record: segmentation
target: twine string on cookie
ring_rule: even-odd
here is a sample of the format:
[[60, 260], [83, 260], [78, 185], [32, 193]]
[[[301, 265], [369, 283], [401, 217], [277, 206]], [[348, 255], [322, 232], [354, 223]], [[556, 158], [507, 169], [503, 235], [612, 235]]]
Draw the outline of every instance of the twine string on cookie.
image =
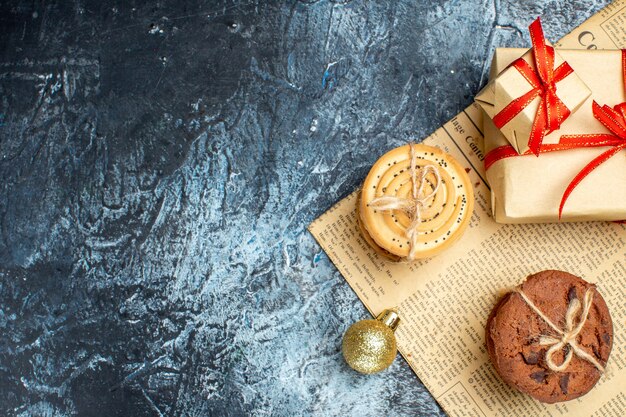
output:
[[[565, 329], [561, 329], [550, 320], [528, 297], [519, 287], [516, 291], [531, 309], [560, 336], [560, 338], [544, 335], [540, 337], [539, 344], [543, 346], [550, 346], [545, 355], [546, 363], [551, 370], [557, 372], [564, 371], [569, 365], [574, 354], [594, 365], [600, 372], [604, 372], [604, 367], [591, 355], [581, 348], [576, 339], [586, 323], [593, 300], [593, 289], [589, 288], [584, 295], [582, 303], [578, 298], [574, 298], [570, 301], [565, 318]], [[562, 363], [558, 366], [551, 357], [565, 346], [569, 346], [569, 350], [566, 355]]]
[[[418, 228], [422, 221], [422, 211], [427, 202], [434, 197], [439, 189], [441, 182], [441, 175], [437, 168], [433, 165], [426, 165], [420, 169], [417, 168], [417, 156], [414, 150], [414, 145], [410, 142], [410, 176], [412, 183], [412, 191], [411, 198], [404, 198], [393, 196], [383, 196], [373, 199], [369, 204], [369, 206], [381, 211], [387, 211], [399, 210], [403, 211], [411, 218], [411, 222], [406, 231], [406, 235], [410, 243], [410, 248], [408, 259], [412, 261], [415, 257], [419, 235]], [[424, 190], [424, 188], [428, 182], [427, 177], [430, 172], [435, 176], [435, 182], [431, 184], [432, 190], [424, 196], [420, 197]]]

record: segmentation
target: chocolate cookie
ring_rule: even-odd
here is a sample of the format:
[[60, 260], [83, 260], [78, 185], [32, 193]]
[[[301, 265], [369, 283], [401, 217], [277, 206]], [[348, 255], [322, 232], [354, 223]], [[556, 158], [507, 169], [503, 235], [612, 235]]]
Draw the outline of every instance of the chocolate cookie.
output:
[[[435, 147], [419, 144], [402, 146], [386, 153], [375, 163], [364, 182], [358, 205], [357, 213], [364, 237], [373, 248], [391, 259], [407, 259], [412, 252], [414, 260], [432, 256], [448, 247], [461, 236], [469, 222], [473, 210], [474, 196], [471, 181], [465, 169], [450, 155]], [[415, 230], [417, 238], [412, 240], [406, 230], [413, 224], [415, 209], [413, 193], [419, 194], [420, 204], [420, 220]], [[401, 201], [402, 208], [384, 209], [376, 205], [376, 201], [382, 198]], [[411, 166], [412, 155], [414, 157], [416, 178], [423, 172], [423, 181], [418, 181], [414, 190]]]
[[[497, 372], [505, 382], [540, 401], [550, 403], [572, 400], [586, 394], [598, 381], [608, 360], [613, 340], [613, 330], [611, 318], [606, 303], [593, 284], [566, 272], [550, 270], [531, 275], [514, 291], [501, 298], [490, 314], [486, 327], [486, 344], [490, 358]], [[586, 305], [589, 313], [582, 323]], [[565, 320], [569, 312], [570, 322]]]

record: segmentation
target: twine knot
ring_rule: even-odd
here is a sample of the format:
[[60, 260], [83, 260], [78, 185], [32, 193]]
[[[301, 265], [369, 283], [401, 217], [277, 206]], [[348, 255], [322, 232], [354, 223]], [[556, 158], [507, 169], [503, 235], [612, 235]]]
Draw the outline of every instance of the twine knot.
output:
[[[589, 362], [595, 366], [600, 372], [604, 372], [604, 368], [595, 357], [583, 350], [576, 340], [583, 328], [587, 320], [590, 308], [593, 302], [593, 288], [589, 288], [584, 295], [582, 303], [576, 296], [570, 302], [565, 317], [565, 329], [561, 329], [550, 320], [527, 296], [519, 287], [516, 291], [530, 308], [560, 336], [556, 337], [546, 335], [542, 335], [539, 340], [540, 345], [549, 347], [545, 355], [545, 359], [546, 363], [551, 370], [555, 372], [560, 372], [565, 370], [569, 365], [574, 354], [580, 358]], [[562, 363], [558, 366], [553, 359], [553, 355], [566, 346], [569, 348]]]
[[[418, 228], [422, 221], [421, 215], [424, 207], [436, 194], [439, 189], [441, 182], [441, 176], [439, 170], [433, 165], [426, 165], [420, 169], [417, 169], [417, 156], [415, 152], [413, 143], [410, 143], [410, 175], [412, 183], [412, 192], [410, 198], [405, 198], [393, 196], [383, 196], [373, 199], [368, 206], [384, 212], [389, 212], [395, 210], [400, 210], [406, 213], [412, 221], [407, 228], [405, 233], [410, 243], [410, 248], [408, 259], [412, 261], [415, 257], [419, 235]], [[428, 182], [427, 177], [429, 173], [433, 173], [435, 177], [435, 181], [430, 192], [422, 196], [425, 187]]]

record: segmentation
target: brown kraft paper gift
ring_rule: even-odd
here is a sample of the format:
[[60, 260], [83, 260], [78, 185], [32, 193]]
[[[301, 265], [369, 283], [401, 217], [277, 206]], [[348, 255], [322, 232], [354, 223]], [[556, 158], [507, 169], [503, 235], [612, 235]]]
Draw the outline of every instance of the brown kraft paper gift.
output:
[[[571, 181], [589, 162], [609, 148], [595, 147], [543, 153], [538, 157], [534, 155], [516, 156], [502, 159], [494, 163], [486, 172], [487, 180], [491, 188], [492, 213], [498, 223], [558, 222], [559, 205], [564, 192]], [[592, 114], [592, 101], [611, 106], [625, 101], [622, 73], [622, 56], [620, 50], [587, 51], [581, 50], [559, 50], [560, 54], [572, 67], [576, 73], [592, 91], [592, 95], [562, 124], [560, 129], [546, 136], [543, 143], [558, 143], [561, 135], [591, 134], [595, 133], [606, 134], [610, 133]], [[626, 219], [626, 151], [623, 150], [598, 167], [575, 188], [564, 207], [561, 221], [618, 220]], [[492, 78], [526, 51], [522, 49], [498, 48], [495, 53], [492, 65]], [[484, 120], [485, 153], [510, 143], [486, 116]], [[488, 103], [496, 92], [491, 88], [483, 91], [483, 100]]]

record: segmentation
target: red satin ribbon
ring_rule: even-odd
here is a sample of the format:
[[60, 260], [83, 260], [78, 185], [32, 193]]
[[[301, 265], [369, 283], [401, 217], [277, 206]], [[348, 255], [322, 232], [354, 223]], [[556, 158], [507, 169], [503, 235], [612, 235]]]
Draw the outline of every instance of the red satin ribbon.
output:
[[524, 59], [519, 58], [510, 65], [517, 69], [532, 87], [530, 91], [512, 101], [493, 118], [494, 123], [498, 128], [502, 128], [532, 102], [537, 97], [542, 98], [533, 122], [528, 144], [531, 152], [538, 156], [540, 152], [544, 136], [558, 129], [564, 120], [570, 115], [570, 111], [556, 94], [556, 84], [574, 72], [567, 62], [563, 62], [558, 68], [554, 69], [554, 62], [555, 52], [552, 46], [547, 45], [539, 17], [529, 27], [532, 44], [533, 57], [536, 69], [534, 70]]
[[[571, 181], [563, 194], [559, 208], [559, 219], [561, 218], [564, 205], [572, 192], [586, 176], [621, 150], [626, 148], [626, 102], [616, 105], [612, 108], [606, 105], [601, 106], [593, 100], [592, 107], [594, 117], [602, 123], [612, 134], [596, 134], [562, 135], [558, 144], [546, 144], [541, 147], [540, 153], [559, 151], [588, 147], [612, 147], [588, 163]], [[519, 155], [512, 146], [506, 145], [492, 150], [485, 156], [485, 170], [489, 169], [493, 164], [502, 159]], [[622, 73], [626, 92], [626, 50], [622, 50]], [[531, 154], [528, 150], [524, 155]]]

